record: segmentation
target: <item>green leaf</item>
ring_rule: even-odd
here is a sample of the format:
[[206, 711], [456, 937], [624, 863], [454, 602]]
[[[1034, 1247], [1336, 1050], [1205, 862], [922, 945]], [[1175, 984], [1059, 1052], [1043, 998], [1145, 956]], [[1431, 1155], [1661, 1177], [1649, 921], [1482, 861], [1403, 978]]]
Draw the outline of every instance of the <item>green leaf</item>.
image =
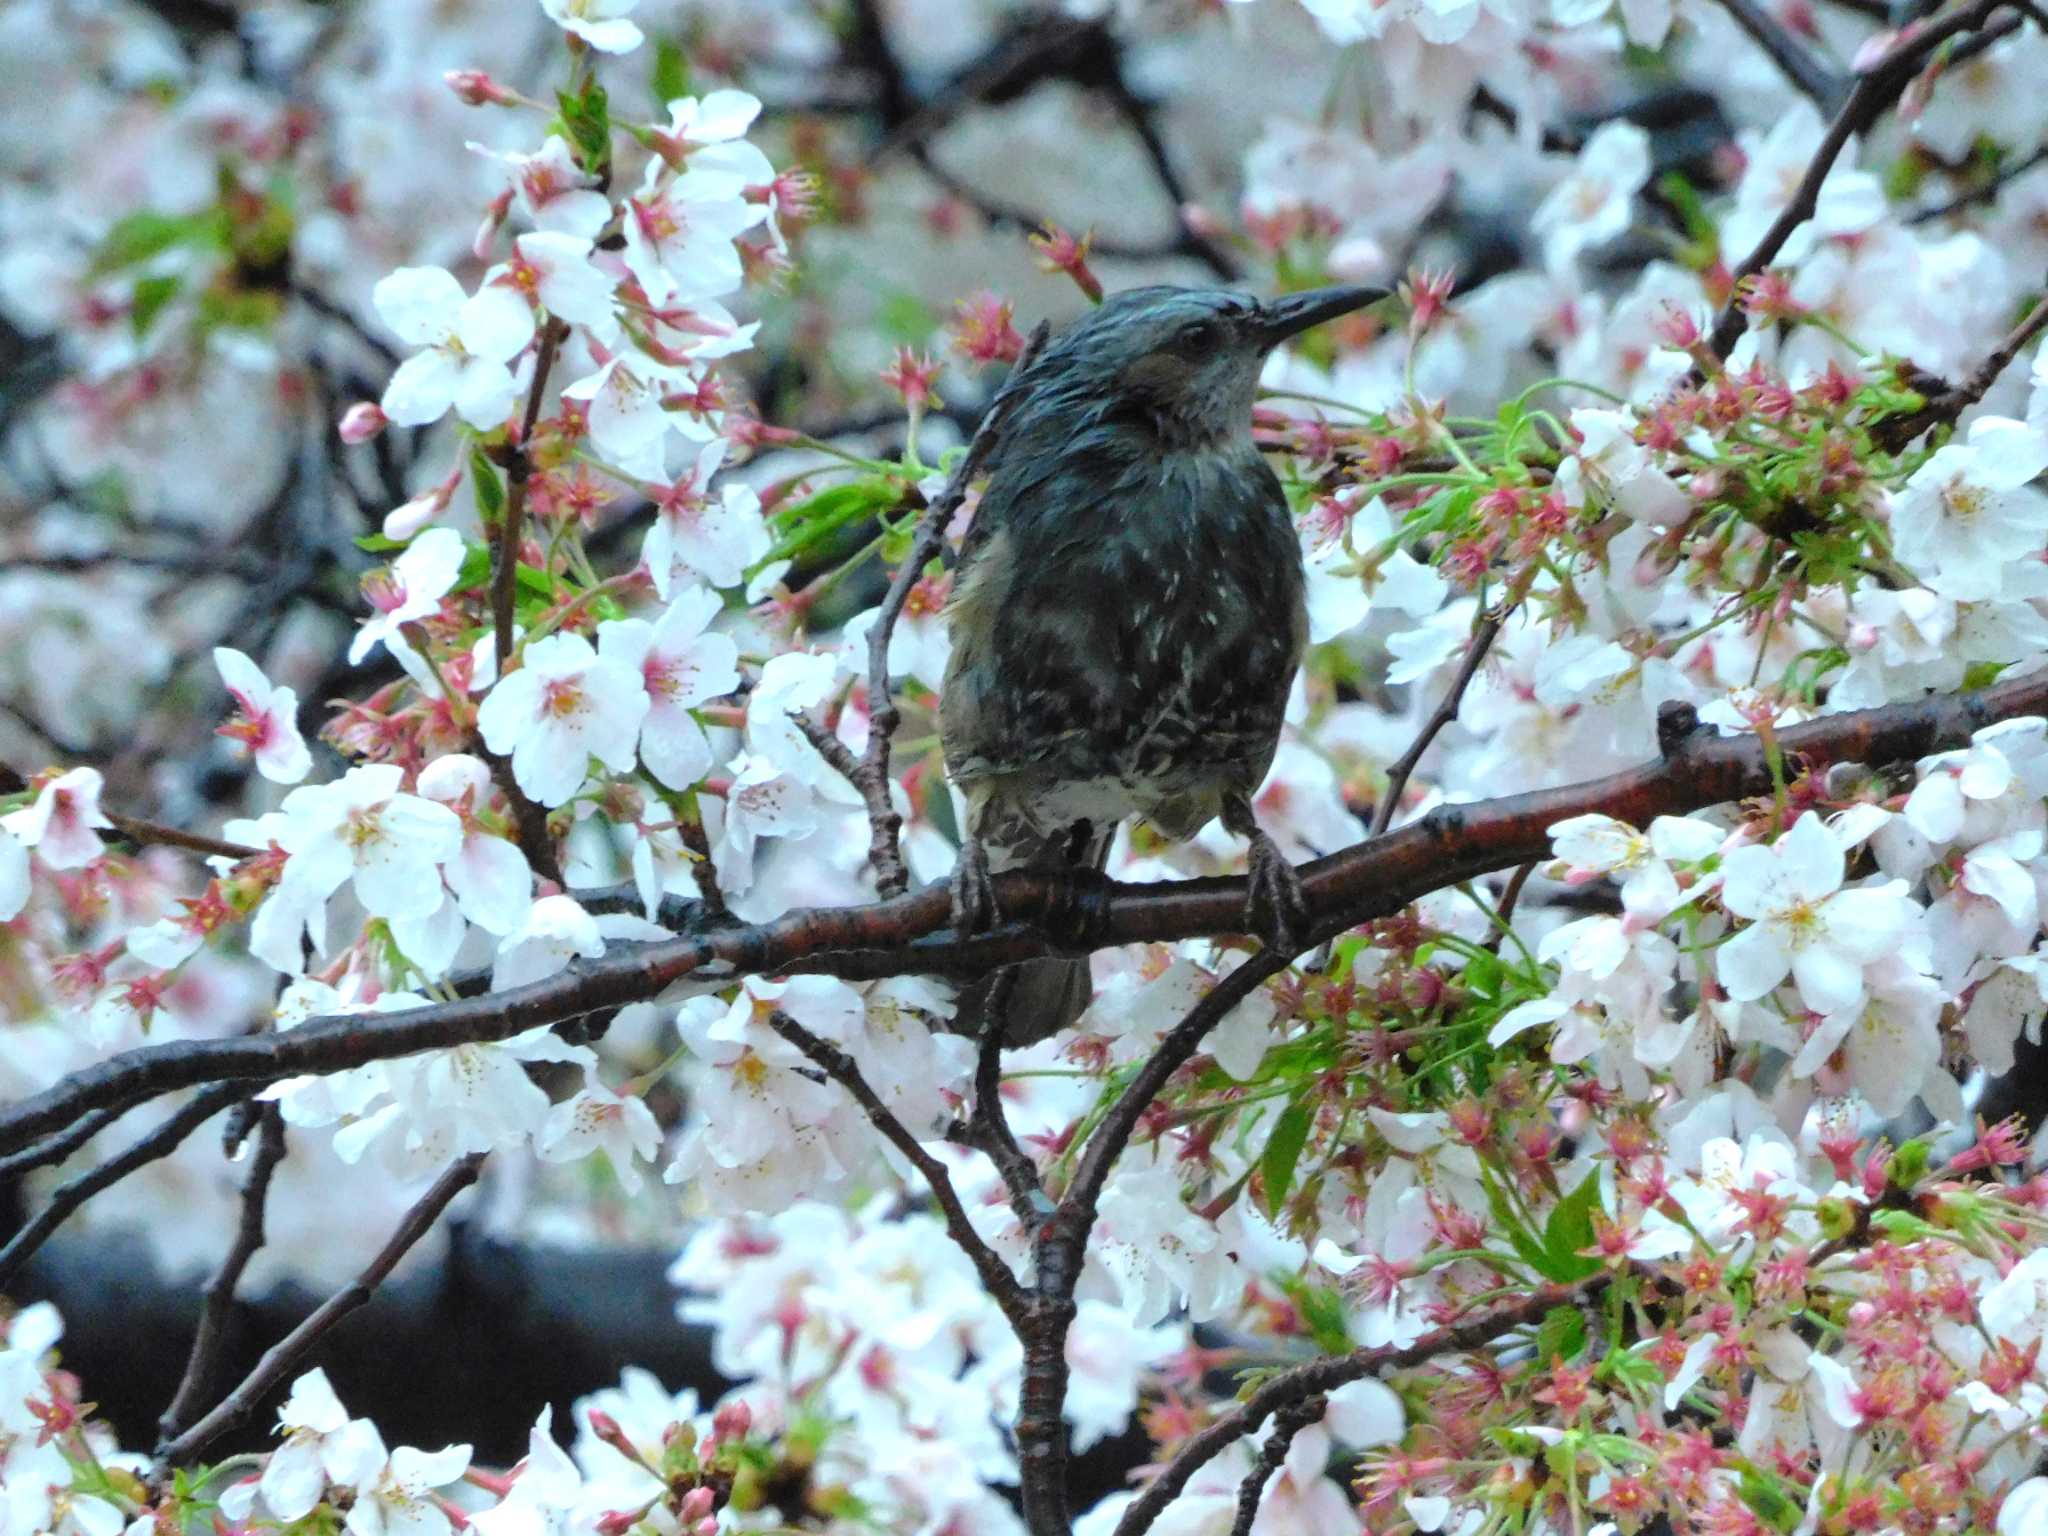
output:
[[470, 456], [470, 467], [475, 496], [482, 521], [488, 526], [496, 524], [501, 519], [506, 499], [505, 485], [496, 467], [481, 448], [474, 448]]
[[405, 541], [390, 538], [380, 533], [373, 533], [356, 537], [353, 541], [356, 547], [372, 554], [381, 554], [398, 552], [408, 547]]
[[222, 216], [216, 208], [177, 216], [144, 209], [118, 219], [103, 238], [93, 258], [92, 271], [101, 275], [140, 263], [173, 248], [183, 246], [225, 248], [226, 239]]
[[776, 519], [783, 535], [776, 544], [752, 569], [756, 571], [777, 560], [795, 557], [848, 526], [865, 521], [898, 502], [900, 494], [896, 481], [876, 475], [835, 485], [786, 509]]
[[1264, 1190], [1264, 1205], [1268, 1216], [1276, 1218], [1290, 1190], [1298, 1163], [1313, 1124], [1313, 1112], [1303, 1103], [1295, 1100], [1278, 1116], [1261, 1155], [1260, 1167]]
[[661, 38], [656, 41], [655, 59], [651, 85], [655, 101], [663, 105], [691, 94], [690, 72], [687, 59], [681, 47], [673, 39]]
[[141, 278], [135, 284], [131, 301], [130, 322], [132, 334], [139, 338], [147, 333], [150, 326], [163, 309], [178, 293], [182, 286], [182, 278], [167, 274]]
[[608, 97], [601, 86], [592, 78], [579, 97], [557, 91], [561, 121], [585, 171], [595, 174], [603, 170], [609, 162], [611, 151], [611, 127], [608, 111]]
[[1596, 1272], [1601, 1265], [1597, 1259], [1586, 1257], [1580, 1252], [1594, 1241], [1593, 1213], [1599, 1206], [1598, 1174], [1588, 1173], [1579, 1186], [1560, 1200], [1546, 1221], [1543, 1244], [1548, 1266], [1543, 1272], [1551, 1279], [1563, 1283], [1579, 1280]]
[[1537, 1243], [1508, 1201], [1493, 1172], [1482, 1164], [1482, 1178], [1490, 1212], [1497, 1226], [1506, 1234], [1515, 1253], [1533, 1269], [1549, 1278], [1556, 1278], [1551, 1273], [1549, 1259], [1545, 1248]]
[[1539, 1362], [1546, 1365], [1556, 1359], [1573, 1360], [1586, 1345], [1586, 1333], [1583, 1315], [1577, 1307], [1562, 1305], [1549, 1310], [1537, 1331], [1536, 1347]]
[[1786, 1495], [1774, 1480], [1752, 1468], [1746, 1468], [1740, 1473], [1739, 1488], [1741, 1497], [1751, 1510], [1769, 1526], [1781, 1532], [1791, 1532], [1798, 1524], [1802, 1514], [1801, 1506]]

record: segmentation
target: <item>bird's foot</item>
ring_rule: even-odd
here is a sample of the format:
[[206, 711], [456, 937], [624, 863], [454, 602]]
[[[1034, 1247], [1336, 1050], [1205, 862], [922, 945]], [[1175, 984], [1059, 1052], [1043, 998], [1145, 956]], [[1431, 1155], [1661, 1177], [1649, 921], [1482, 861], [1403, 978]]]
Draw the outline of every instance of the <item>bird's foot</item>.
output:
[[1310, 911], [1301, 875], [1267, 833], [1256, 829], [1250, 834], [1249, 863], [1249, 892], [1246, 909], [1247, 927], [1268, 947], [1296, 953], [1305, 945], [1310, 924]]
[[957, 933], [968, 934], [983, 932], [996, 926], [999, 914], [986, 852], [979, 839], [969, 838], [962, 847], [951, 881], [952, 924]]

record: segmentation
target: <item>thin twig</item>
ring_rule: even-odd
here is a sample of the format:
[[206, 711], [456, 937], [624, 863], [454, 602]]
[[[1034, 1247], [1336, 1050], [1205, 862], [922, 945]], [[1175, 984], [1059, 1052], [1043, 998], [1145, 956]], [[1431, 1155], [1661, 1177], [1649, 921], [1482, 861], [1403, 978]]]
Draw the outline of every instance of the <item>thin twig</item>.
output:
[[241, 860], [257, 857], [263, 850], [242, 844], [167, 826], [115, 812], [105, 812], [113, 829], [126, 839], [139, 845], [159, 845], [179, 848], [202, 854]]
[[1274, 1428], [1261, 1450], [1255, 1465], [1240, 1484], [1236, 1514], [1229, 1536], [1250, 1536], [1267, 1482], [1283, 1465], [1292, 1442], [1298, 1433], [1321, 1419], [1327, 1407], [1327, 1397], [1317, 1393], [1281, 1408], [1274, 1416]]
[[1709, 345], [1716, 356], [1726, 359], [1748, 324], [1742, 291], [1744, 283], [1771, 264], [1795, 230], [1813, 216], [1823, 184], [1850, 139], [1869, 128], [1903, 93], [1925, 58], [1952, 37], [1980, 27], [2006, 0], [1973, 0], [1904, 37], [1859, 77], [1830, 124], [1791, 199], [1754, 248], [1731, 274], [1730, 296], [1713, 329]]
[[1872, 431], [1873, 440], [1894, 453], [1933, 427], [1951, 424], [1968, 408], [1980, 401], [2014, 359], [2048, 327], [2048, 296], [2038, 296], [2034, 306], [1972, 373], [1959, 384], [1931, 395], [1920, 409], [1879, 423]]
[[2048, 147], [2043, 147], [2002, 169], [1981, 183], [1940, 203], [1916, 210], [1905, 219], [1909, 225], [1917, 226], [1947, 217], [1979, 203], [1992, 204], [2008, 184], [2048, 161]]
[[770, 1026], [849, 1092], [878, 1132], [908, 1160], [929, 1186], [951, 1236], [974, 1265], [986, 1291], [1013, 1320], [1023, 1302], [1023, 1291], [1009, 1267], [980, 1237], [970, 1221], [944, 1165], [932, 1156], [872, 1088], [851, 1057], [837, 1046], [818, 1037], [793, 1018], [779, 1010], [770, 1015]]
[[238, 1083], [220, 1083], [206, 1088], [164, 1122], [118, 1154], [57, 1188], [48, 1203], [0, 1250], [0, 1289], [13, 1280], [23, 1265], [74, 1211], [105, 1189], [139, 1169], [172, 1153], [196, 1128], [249, 1091]]
[[344, 1317], [365, 1305], [402, 1258], [424, 1237], [455, 1197], [476, 1180], [487, 1153], [471, 1153], [455, 1161], [405, 1214], [390, 1239], [359, 1275], [335, 1293], [265, 1354], [242, 1382], [196, 1424], [158, 1451], [156, 1472], [189, 1464], [212, 1442], [242, 1421]]
[[1319, 1394], [1388, 1370], [1410, 1368], [1446, 1354], [1472, 1351], [1539, 1320], [1554, 1306], [1588, 1300], [1604, 1292], [1613, 1279], [1613, 1272], [1604, 1271], [1571, 1286], [1548, 1286], [1461, 1323], [1439, 1327], [1403, 1347], [1384, 1346], [1316, 1360], [1268, 1379], [1238, 1407], [1229, 1411], [1186, 1441], [1165, 1468], [1126, 1508], [1111, 1536], [1140, 1536], [1184, 1489], [1194, 1473], [1239, 1438], [1254, 1431], [1269, 1415]]
[[250, 1259], [265, 1243], [265, 1212], [272, 1175], [286, 1153], [284, 1123], [276, 1103], [264, 1103], [257, 1110], [256, 1143], [241, 1191], [241, 1215], [235, 1239], [202, 1294], [202, 1311], [183, 1377], [159, 1421], [159, 1449], [174, 1442], [194, 1413], [216, 1374], [237, 1287]]
[[1387, 832], [1410, 777], [1438, 734], [1456, 717], [1463, 698], [1505, 622], [1506, 611], [1488, 615], [1470, 639], [1465, 658], [1446, 693], [1407, 750], [1389, 769], [1386, 785], [1376, 809], [1368, 836], [1376, 839]]
[[37, 1167], [61, 1161], [119, 1117], [121, 1109], [105, 1108], [81, 1117], [72, 1125], [43, 1141], [35, 1143], [0, 1161], [0, 1180], [8, 1180]]
[[1724, 6], [1747, 34], [1756, 42], [1798, 89], [1825, 112], [1837, 105], [1846, 82], [1824, 66], [1789, 30], [1757, 0], [1721, 0]]
[[1037, 1166], [1016, 1141], [1002, 1107], [1000, 1095], [1003, 1031], [996, 1024], [1006, 1016], [1009, 992], [1015, 987], [1017, 971], [1001, 972], [993, 983], [986, 1016], [991, 1022], [979, 1038], [974, 1102], [971, 1123], [976, 1145], [992, 1160], [1003, 1180], [1011, 1205], [1027, 1234], [1052, 1210], [1044, 1192]]
[[[329, 1015], [280, 1033], [150, 1044], [80, 1069], [47, 1090], [0, 1108], [0, 1157], [69, 1127], [80, 1115], [209, 1081], [264, 1083], [303, 1073], [327, 1073], [421, 1051], [508, 1038], [528, 1029], [650, 998], [684, 977], [812, 973], [859, 981], [909, 974], [974, 977], [1020, 961], [1118, 946], [1241, 933], [1247, 884], [1241, 876], [1129, 885], [1089, 881], [1089, 898], [1099, 913], [1085, 944], [1052, 936], [1037, 925], [1046, 914], [1075, 910], [1075, 880], [1062, 872], [1022, 870], [994, 878], [1004, 926], [967, 937], [950, 932], [950, 894], [941, 884], [866, 906], [798, 909], [761, 924], [723, 924], [654, 944], [620, 944], [528, 986], [391, 1013]], [[1636, 825], [1772, 790], [1771, 761], [1756, 736], [1696, 733], [1649, 761], [1595, 781], [1435, 809], [1398, 829], [1301, 867], [1313, 939], [1395, 911], [1431, 892], [1551, 855], [1548, 827], [1568, 817], [1599, 812]], [[1781, 754], [1817, 772], [1834, 763], [1894, 764], [1965, 745], [1976, 731], [2007, 719], [2048, 714], [2048, 672], [2035, 672], [1992, 685], [1825, 717], [1779, 733]]]
[[1042, 321], [1031, 335], [975, 431], [967, 449], [946, 484], [921, 513], [910, 552], [895, 573], [868, 637], [867, 679], [870, 735], [864, 755], [849, 777], [866, 802], [871, 828], [870, 862], [882, 897], [898, 896], [908, 887], [908, 876], [900, 850], [901, 819], [890, 798], [890, 758], [893, 734], [902, 718], [891, 689], [888, 655], [891, 637], [911, 591], [929, 561], [939, 553], [948, 526], [996, 446], [1006, 419], [1022, 395], [1027, 373], [1049, 336], [1050, 326]]
[[[530, 446], [555, 358], [568, 327], [551, 317], [542, 331], [518, 437], [505, 451], [506, 496], [492, 544], [492, 614], [497, 676], [504, 677], [511, 668], [516, 611], [517, 578], [526, 500], [533, 467]], [[512, 807], [523, 853], [535, 870], [559, 885], [564, 881], [548, 830], [546, 813], [519, 787], [509, 761], [477, 743], [491, 768], [493, 777]]]

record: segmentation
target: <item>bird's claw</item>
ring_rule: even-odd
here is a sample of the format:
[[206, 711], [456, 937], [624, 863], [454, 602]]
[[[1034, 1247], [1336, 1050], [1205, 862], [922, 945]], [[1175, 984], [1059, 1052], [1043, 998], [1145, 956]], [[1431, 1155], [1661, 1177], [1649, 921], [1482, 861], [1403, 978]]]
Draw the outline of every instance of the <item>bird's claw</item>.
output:
[[1310, 910], [1300, 872], [1291, 864], [1271, 837], [1262, 831], [1252, 833], [1249, 851], [1249, 891], [1246, 909], [1247, 927], [1268, 947], [1295, 953], [1304, 947], [1309, 929]]
[[951, 882], [952, 923], [956, 932], [963, 934], [983, 932], [995, 926], [999, 915], [986, 853], [979, 840], [969, 839], [961, 850]]

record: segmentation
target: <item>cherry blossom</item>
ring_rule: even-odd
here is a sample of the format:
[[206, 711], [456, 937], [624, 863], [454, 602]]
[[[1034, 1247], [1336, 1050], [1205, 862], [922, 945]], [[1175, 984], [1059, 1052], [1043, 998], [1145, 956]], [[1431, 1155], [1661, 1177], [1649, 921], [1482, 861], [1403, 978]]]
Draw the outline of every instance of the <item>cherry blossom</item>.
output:
[[546, 15], [567, 32], [601, 52], [617, 54], [633, 51], [644, 41], [644, 34], [636, 24], [626, 19], [637, 6], [638, 0], [542, 0], [542, 8]]
[[345, 882], [369, 913], [386, 918], [425, 917], [441, 903], [440, 867], [462, 849], [461, 819], [441, 804], [401, 791], [403, 771], [389, 763], [355, 766], [333, 783], [301, 786], [285, 798], [277, 841], [288, 854], [283, 882], [271, 901], [321, 903]]
[[610, 199], [595, 189], [598, 179], [584, 172], [574, 159], [564, 138], [550, 134], [534, 153], [498, 152], [473, 142], [467, 147], [503, 163], [512, 190], [516, 191], [519, 207], [538, 229], [594, 240], [611, 217]]
[[500, 286], [486, 286], [467, 296], [454, 276], [439, 267], [405, 267], [380, 280], [373, 293], [378, 314], [401, 342], [425, 348], [399, 365], [386, 388], [380, 405], [390, 420], [402, 425], [423, 425], [439, 420], [452, 406], [463, 421], [482, 432], [502, 427], [512, 408], [517, 388], [508, 365], [533, 339], [533, 312], [516, 291]]
[[686, 789], [698, 782], [713, 763], [709, 741], [691, 708], [735, 691], [740, 682], [737, 647], [727, 635], [708, 632], [723, 606], [715, 592], [695, 586], [677, 594], [657, 620], [632, 619], [609, 622], [599, 627], [599, 657], [639, 671], [650, 703], [640, 733], [640, 758], [654, 777], [671, 788]]
[[554, 634], [525, 647], [519, 668], [498, 681], [478, 711], [478, 727], [491, 751], [510, 756], [516, 781], [524, 792], [549, 808], [566, 803], [584, 784], [592, 757], [614, 772], [626, 773], [634, 766], [636, 740], [651, 703], [639, 672], [616, 658], [604, 658], [581, 635]]
[[114, 825], [99, 806], [104, 781], [97, 770], [80, 766], [55, 777], [39, 788], [29, 804], [0, 817], [0, 831], [20, 846], [32, 851], [46, 867], [56, 870], [78, 869], [99, 859], [105, 848], [96, 830]]
[[266, 778], [282, 784], [297, 784], [311, 771], [311, 757], [297, 726], [297, 696], [292, 688], [272, 685], [253, 661], [242, 652], [226, 647], [216, 647], [212, 655], [223, 681], [240, 708], [240, 717], [220, 732], [248, 745], [259, 772]]
[[1721, 899], [1732, 915], [1749, 920], [1716, 954], [1716, 969], [1730, 996], [1741, 1002], [1764, 997], [1791, 974], [1807, 1006], [1825, 1014], [1854, 1008], [1865, 995], [1865, 968], [1895, 948], [1912, 913], [1903, 880], [1845, 890], [1843, 849], [1816, 815], [1808, 812], [1776, 844], [1739, 848], [1725, 858]]
[[454, 585], [466, 554], [461, 536], [450, 528], [428, 528], [403, 549], [382, 577], [372, 576], [365, 593], [376, 612], [360, 627], [348, 651], [351, 664], [359, 664], [380, 642], [397, 654], [411, 649], [401, 633], [402, 626], [434, 615]]
[[1907, 482], [1892, 506], [1892, 527], [1899, 557], [1941, 595], [1961, 600], [1992, 598], [2004, 591], [2013, 561], [2038, 551], [2048, 533], [2048, 496], [2030, 484], [2048, 464], [2048, 437], [2019, 422], [1989, 416], [1977, 418], [1965, 444], [1951, 443], [1937, 450]]

